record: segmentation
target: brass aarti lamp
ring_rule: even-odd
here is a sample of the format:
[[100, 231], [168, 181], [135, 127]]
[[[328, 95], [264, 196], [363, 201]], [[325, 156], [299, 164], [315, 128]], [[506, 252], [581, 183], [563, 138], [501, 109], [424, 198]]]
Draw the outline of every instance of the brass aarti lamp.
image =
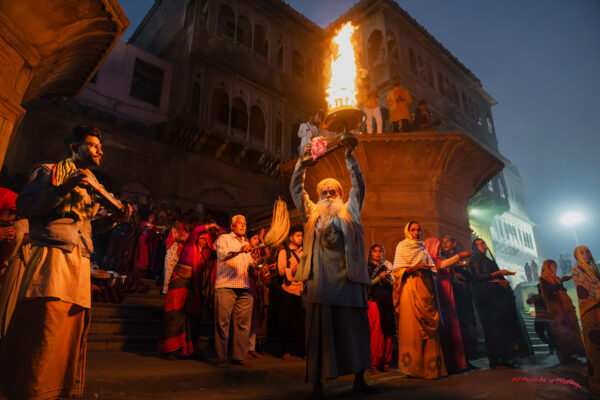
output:
[[316, 164], [318, 159], [322, 158], [336, 150], [349, 147], [353, 149], [358, 145], [358, 138], [350, 131], [359, 127], [365, 121], [365, 114], [358, 108], [354, 106], [341, 106], [329, 112], [323, 122], [322, 127], [326, 129], [337, 133], [336, 137], [327, 141], [327, 150], [314, 161], [310, 154], [310, 147], [307, 149], [302, 157], [302, 164], [305, 166], [311, 166]]
[[[302, 157], [302, 164], [306, 166], [314, 165], [318, 159], [323, 157], [340, 148], [347, 147], [354, 149], [358, 144], [358, 138], [350, 132], [362, 124], [365, 119], [365, 115], [356, 105], [356, 73], [357, 69], [355, 56], [351, 38], [353, 33], [357, 29], [348, 21], [337, 31], [336, 35], [332, 40], [332, 52], [330, 80], [327, 90], [327, 100], [330, 109], [322, 124], [323, 128], [338, 133], [333, 140], [328, 141], [326, 150], [322, 151], [323, 143], [317, 143], [318, 149], [315, 153], [317, 159], [313, 159], [309, 153], [311, 146], [307, 146]], [[320, 141], [325, 139], [316, 139]]]

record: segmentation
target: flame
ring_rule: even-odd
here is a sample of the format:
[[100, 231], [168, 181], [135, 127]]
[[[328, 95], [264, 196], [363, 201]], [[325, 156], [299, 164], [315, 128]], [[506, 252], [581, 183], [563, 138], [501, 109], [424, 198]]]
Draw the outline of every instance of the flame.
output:
[[350, 23], [352, 22], [347, 22], [337, 31], [336, 35], [332, 40], [332, 50], [330, 76], [329, 84], [326, 90], [326, 100], [330, 110], [344, 106], [357, 106], [357, 87], [356, 83], [357, 71], [356, 60], [354, 50], [351, 39], [354, 32], [357, 28]]

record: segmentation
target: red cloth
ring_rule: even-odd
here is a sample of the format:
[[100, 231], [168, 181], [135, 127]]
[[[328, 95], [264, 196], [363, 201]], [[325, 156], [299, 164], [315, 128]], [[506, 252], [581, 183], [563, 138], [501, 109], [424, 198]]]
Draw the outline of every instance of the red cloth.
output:
[[15, 210], [17, 205], [15, 203], [18, 195], [12, 191], [4, 188], [0, 188], [0, 215], [5, 214], [3, 213], [10, 209]]
[[389, 364], [392, 360], [393, 347], [392, 336], [384, 336], [381, 331], [381, 326], [379, 312], [376, 301], [368, 301], [368, 315], [371, 333], [371, 351], [372, 367], [381, 369], [385, 366], [389, 366]]
[[147, 221], [145, 221], [140, 224], [139, 228], [140, 232], [135, 255], [135, 259], [134, 264], [137, 270], [142, 271], [146, 271], [150, 264], [150, 254], [151, 250], [150, 246], [151, 237], [150, 230], [153, 226], [153, 224]]
[[430, 255], [434, 261], [438, 270], [436, 282], [441, 318], [443, 322], [440, 326], [439, 330], [445, 364], [448, 371], [455, 372], [463, 371], [467, 368], [466, 359], [460, 326], [457, 315], [450, 277], [451, 279], [450, 267], [440, 269], [442, 261], [439, 257], [440, 240], [433, 238], [429, 238], [424, 241], [424, 245]]

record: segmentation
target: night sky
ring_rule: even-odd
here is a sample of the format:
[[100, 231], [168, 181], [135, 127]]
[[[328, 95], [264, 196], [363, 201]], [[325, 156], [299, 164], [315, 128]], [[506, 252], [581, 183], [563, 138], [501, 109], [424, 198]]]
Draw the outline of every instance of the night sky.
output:
[[[558, 258], [559, 253], [572, 253], [575, 243], [573, 232], [559, 223], [561, 214], [572, 209], [585, 215], [585, 221], [575, 229], [580, 242], [588, 246], [598, 260], [600, 252], [600, 131], [596, 128], [600, 107], [600, 0], [565, 1], [561, 0], [505, 0], [496, 2], [476, 0], [399, 0], [399, 4], [432, 34], [481, 80], [484, 88], [500, 103], [492, 109], [501, 153], [515, 163], [526, 183], [526, 197], [531, 219], [537, 224], [535, 231], [543, 258]], [[289, 0], [289, 4], [322, 27], [326, 26], [357, 2], [349, 0]], [[127, 40], [152, 5], [154, 0], [119, 0], [132, 24], [122, 39]]]

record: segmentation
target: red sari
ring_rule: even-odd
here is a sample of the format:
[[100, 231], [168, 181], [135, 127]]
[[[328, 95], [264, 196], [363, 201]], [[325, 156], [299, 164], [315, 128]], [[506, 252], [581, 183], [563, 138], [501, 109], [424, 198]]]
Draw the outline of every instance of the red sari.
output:
[[441, 268], [441, 265], [444, 260], [440, 260], [439, 253], [440, 241], [434, 238], [429, 238], [423, 242], [425, 247], [435, 263], [438, 270], [436, 282], [437, 287], [438, 303], [442, 320], [439, 330], [443, 353], [448, 372], [459, 372], [467, 369], [467, 364], [458, 317], [456, 311], [451, 279], [451, 267]]
[[150, 254], [151, 250], [150, 246], [151, 236], [150, 230], [152, 229], [153, 225], [150, 221], [142, 221], [139, 226], [139, 231], [140, 231], [137, 245], [136, 249], [134, 265], [137, 271], [147, 271], [150, 264]]
[[[207, 302], [207, 294], [203, 292], [202, 280], [211, 275], [208, 266], [212, 264], [209, 260], [211, 254], [212, 242], [210, 235], [206, 232], [206, 225], [200, 225], [191, 232], [183, 246], [178, 263], [171, 276], [165, 302], [163, 318], [159, 343], [159, 352], [164, 355], [179, 350], [185, 356], [193, 355], [196, 351], [192, 334], [192, 317], [203, 310]], [[206, 239], [206, 246], [202, 247], [199, 242], [202, 238]]]

